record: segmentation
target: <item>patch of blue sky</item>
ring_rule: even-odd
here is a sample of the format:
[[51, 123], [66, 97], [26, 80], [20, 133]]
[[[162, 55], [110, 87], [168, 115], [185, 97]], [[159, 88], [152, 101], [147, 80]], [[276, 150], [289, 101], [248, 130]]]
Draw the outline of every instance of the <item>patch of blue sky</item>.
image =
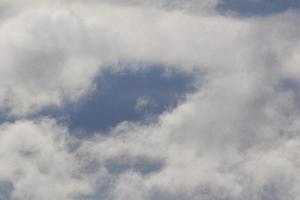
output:
[[184, 100], [185, 96], [195, 90], [195, 73], [184, 72], [177, 70], [172, 70], [158, 65], [146, 67], [140, 69], [106, 70], [101, 73], [102, 74], [95, 79], [97, 90], [81, 99], [78, 103], [72, 104], [67, 104], [63, 109], [51, 108], [46, 109], [37, 115], [40, 116], [48, 116], [53, 117], [65, 124], [70, 128], [71, 132], [81, 135], [82, 134], [97, 132], [106, 132], [118, 124], [124, 121], [147, 123], [155, 121], [160, 114], [165, 111], [174, 108], [179, 102]]
[[298, 0], [223, 0], [217, 7], [218, 10], [222, 12], [227, 12], [236, 13], [237, 15], [244, 16], [253, 16], [257, 15], [264, 16], [278, 13], [283, 12], [289, 10], [299, 10], [300, 8], [300, 1]]

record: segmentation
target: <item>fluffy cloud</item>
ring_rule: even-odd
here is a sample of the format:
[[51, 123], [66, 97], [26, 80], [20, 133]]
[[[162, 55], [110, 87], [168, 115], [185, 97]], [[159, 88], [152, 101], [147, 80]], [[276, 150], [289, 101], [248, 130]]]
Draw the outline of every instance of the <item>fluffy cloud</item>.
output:
[[[162, 125], [142, 126], [125, 123], [119, 125], [107, 136], [99, 135], [87, 140], [78, 140], [69, 135], [66, 129], [56, 124], [53, 120], [45, 119], [36, 122], [26, 121], [21, 121], [1, 126], [1, 181], [13, 185], [10, 193], [11, 199], [51, 199], [55, 198], [72, 199], [123, 199], [127, 198], [136, 199], [214, 199], [281, 199], [287, 197], [291, 199], [299, 199], [299, 181], [297, 177], [299, 170], [299, 141], [291, 134], [277, 139], [272, 138], [262, 144], [258, 143], [237, 147], [235, 143], [226, 141], [218, 146], [213, 145], [204, 145], [200, 140], [206, 140], [207, 136], [198, 132], [198, 145], [194, 145], [184, 140], [174, 140], [174, 134], [184, 134], [173, 125], [182, 124], [172, 119], [173, 126], [169, 125], [168, 117], [175, 114], [167, 114], [161, 121]], [[189, 109], [180, 107], [176, 112], [185, 112]], [[211, 139], [213, 144], [216, 136], [212, 134]], [[269, 135], [281, 134], [275, 131]], [[293, 131], [288, 129], [283, 130], [288, 133]], [[238, 138], [228, 135], [233, 140]], [[212, 124], [211, 129], [216, 128]], [[254, 138], [259, 139], [252, 133]]]
[[[1, 15], [0, 38], [0, 102], [3, 112], [9, 115], [23, 116], [23, 120], [5, 123], [0, 126], [0, 185], [6, 188], [2, 196], [9, 199], [109, 199], [113, 200], [134, 199], [188, 199], [253, 200], [286, 199], [295, 200], [300, 198], [299, 164], [300, 143], [298, 133], [300, 129], [298, 92], [299, 74], [298, 66], [299, 40], [299, 14], [291, 12], [267, 17], [243, 19], [230, 16], [221, 16], [213, 10], [214, 1], [203, 1], [196, 10], [204, 9], [196, 15], [189, 10], [182, 9], [186, 3], [163, 1], [157, 4], [131, 1], [91, 1], [87, 3], [62, 1], [26, 4], [14, 1], [3, 3], [2, 9], [8, 11]], [[122, 62], [158, 63], [183, 70], [193, 70], [200, 71], [198, 90], [172, 111], [161, 114], [157, 123], [144, 125], [124, 122], [105, 134], [83, 139], [74, 138], [64, 126], [51, 119], [42, 118], [34, 121], [26, 119], [26, 115], [37, 112], [48, 106], [61, 106], [67, 101], [77, 101], [93, 89], [93, 80], [105, 66], [118, 68]], [[171, 5], [172, 9], [166, 9], [166, 5]]]
[[25, 12], [14, 18], [6, 21], [1, 27], [0, 40], [0, 49], [2, 57], [1, 62], [1, 104], [8, 107], [13, 115], [22, 115], [28, 113], [34, 112], [43, 106], [52, 105], [59, 105], [64, 98], [72, 100], [78, 98], [78, 96], [92, 84], [92, 79], [97, 70], [94, 60], [84, 48], [90, 42], [88, 38], [84, 39], [86, 35], [84, 28], [81, 28], [82, 23], [68, 12], [60, 11], [52, 13], [48, 10]]
[[[219, 41], [223, 46], [230, 45], [230, 42], [244, 25], [238, 21], [211, 16], [207, 17], [194, 17], [175, 11], [171, 13], [157, 9], [148, 10], [143, 7], [125, 7], [100, 3], [92, 3], [85, 5], [80, 3], [66, 4], [60, 6], [49, 4], [49, 8], [36, 3], [34, 7], [28, 5], [18, 9], [17, 14], [5, 19], [2, 24], [0, 34], [0, 51], [3, 56], [1, 61], [2, 69], [1, 77], [0, 102], [9, 110], [12, 115], [24, 115], [36, 112], [45, 106], [60, 105], [66, 100], [75, 101], [87, 91], [92, 88], [94, 78], [101, 67], [110, 66], [120, 62], [146, 62], [180, 66], [213, 65], [210, 61], [212, 56], [209, 43], [214, 40], [220, 30], [230, 26], [233, 30], [229, 29], [228, 33], [224, 32], [224, 37]], [[202, 36], [197, 35], [203, 31]]]
[[0, 181], [12, 184], [11, 199], [74, 199], [78, 193], [82, 193], [89, 192], [90, 188], [88, 182], [83, 181], [86, 179], [76, 172], [78, 171], [78, 163], [67, 147], [66, 130], [60, 127], [57, 127], [53, 121], [46, 119], [40, 122], [20, 121], [13, 124], [5, 124], [1, 126], [1, 154]]

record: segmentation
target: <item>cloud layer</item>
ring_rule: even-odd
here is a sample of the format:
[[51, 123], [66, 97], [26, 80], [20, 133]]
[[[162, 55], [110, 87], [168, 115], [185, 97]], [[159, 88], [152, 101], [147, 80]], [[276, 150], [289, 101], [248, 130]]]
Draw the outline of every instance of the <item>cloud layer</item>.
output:
[[[300, 129], [299, 112], [299, 83], [300, 79], [299, 61], [299, 14], [291, 11], [265, 17], [253, 17], [245, 19], [228, 15], [223, 16], [215, 10], [216, 1], [171, 1], [165, 0], [157, 2], [117, 1], [45, 1], [41, 2], [33, 1], [0, 1], [0, 10], [4, 10], [0, 18], [0, 103], [2, 114], [19, 119], [14, 122], [7, 122], [0, 125], [0, 187], [6, 188], [0, 191], [0, 198], [7, 199], [49, 200], [56, 199], [72, 200], [95, 199], [120, 200], [166, 200], [170, 199], [267, 200], [282, 199], [295, 200], [300, 198], [299, 164], [300, 144], [298, 133]], [[200, 72], [197, 90], [173, 110], [161, 114], [157, 123], [145, 124], [124, 122], [115, 127], [106, 135], [97, 134], [90, 138], [78, 139], [62, 124], [53, 119], [42, 117], [31, 119], [27, 117], [51, 106], [62, 107], [69, 102], [78, 101], [93, 90], [95, 77], [106, 68], [121, 69], [120, 63], [156, 63], [179, 70]], [[142, 98], [139, 106], [146, 106]], [[135, 64], [135, 68], [144, 67]]]

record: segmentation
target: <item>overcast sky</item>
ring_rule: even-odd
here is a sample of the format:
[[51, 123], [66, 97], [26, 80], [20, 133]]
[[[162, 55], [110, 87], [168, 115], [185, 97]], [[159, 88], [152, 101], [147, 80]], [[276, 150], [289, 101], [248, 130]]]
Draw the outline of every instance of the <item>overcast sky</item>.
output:
[[295, 0], [0, 0], [0, 200], [300, 200], [300, 103], [300, 2]]

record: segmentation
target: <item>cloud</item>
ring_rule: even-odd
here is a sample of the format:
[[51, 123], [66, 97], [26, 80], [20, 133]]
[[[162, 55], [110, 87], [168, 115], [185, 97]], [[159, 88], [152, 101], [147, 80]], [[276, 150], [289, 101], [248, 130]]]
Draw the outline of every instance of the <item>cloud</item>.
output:
[[136, 113], [137, 111], [137, 113], [146, 111], [147, 113], [147, 109], [155, 108], [156, 106], [156, 105], [153, 99], [149, 97], [145, 96], [142, 96], [138, 98], [136, 102], [135, 108], [134, 109]]
[[[93, 87], [93, 80], [101, 68], [114, 65], [120, 62], [130, 62], [135, 61], [139, 62], [160, 63], [168, 65], [189, 66], [201, 65], [205, 66], [212, 56], [208, 54], [206, 48], [220, 29], [212, 24], [217, 23], [222, 26], [222, 22], [228, 22], [225, 26], [230, 26], [234, 29], [240, 29], [240, 22], [233, 20], [224, 20], [219, 17], [194, 17], [177, 12], [169, 12], [158, 10], [148, 10], [144, 8], [115, 6], [98, 3], [93, 8], [88, 5], [79, 4], [71, 5], [67, 8], [54, 6], [47, 8], [40, 5], [35, 8], [25, 6], [17, 15], [5, 20], [1, 27], [0, 46], [3, 57], [1, 61], [2, 69], [1, 77], [0, 102], [9, 110], [12, 115], [24, 115], [34, 113], [46, 106], [60, 106], [66, 101], [75, 101]], [[206, 29], [201, 37], [197, 36], [202, 28], [197, 26], [200, 22]], [[219, 43], [227, 43], [226, 37], [232, 38], [231, 32], [226, 36], [224, 31], [224, 40]], [[102, 13], [100, 18], [96, 18], [96, 12]], [[197, 41], [190, 39], [197, 37]]]
[[1, 66], [1, 78], [0, 101], [2, 105], [8, 107], [13, 115], [23, 115], [27, 113], [34, 113], [43, 106], [52, 105], [59, 105], [64, 99], [71, 100], [77, 99], [85, 90], [92, 85], [92, 79], [97, 70], [94, 59], [90, 57], [84, 46], [88, 45], [89, 39], [84, 39], [85, 32], [80, 23], [70, 12], [61, 11], [51, 13], [48, 9], [41, 11], [34, 11], [23, 13], [16, 17], [7, 21], [1, 26], [0, 41], [0, 48], [2, 53]]
[[[291, 80], [298, 84], [299, 78], [298, 68], [299, 14], [291, 12], [276, 15], [243, 19], [231, 16], [223, 16], [214, 12], [201, 12], [196, 15], [182, 11], [177, 5], [171, 10], [155, 6], [151, 9], [131, 1], [125, 7], [119, 0], [112, 3], [96, 2], [84, 4], [79, 1], [75, 3], [65, 2], [59, 4], [41, 3], [36, 7], [14, 3], [19, 6], [15, 14], [2, 19], [0, 29], [0, 51], [2, 56], [0, 63], [0, 105], [8, 115], [22, 116], [19, 121], [3, 123], [0, 128], [0, 181], [7, 189], [2, 196], [9, 196], [13, 199], [110, 199], [114, 200], [131, 199], [145, 200], [158, 199], [205, 199], [236, 200], [299, 199], [300, 183], [298, 178], [299, 170], [299, 109], [297, 87], [286, 89], [280, 87], [282, 81]], [[162, 114], [157, 123], [143, 124], [124, 122], [113, 128], [108, 134], [79, 139], [73, 137], [63, 124], [58, 124], [55, 119], [40, 118], [32, 121], [25, 116], [51, 105], [61, 106], [67, 101], [80, 101], [80, 97], [93, 90], [93, 79], [106, 67], [119, 68], [123, 62], [157, 63], [187, 71], [198, 70], [202, 75], [197, 90], [173, 110]]]
[[[192, 14], [209, 13], [214, 12], [214, 8], [222, 1], [218, 0], [205, 0], [201, 1], [195, 0], [172, 0], [174, 1], [166, 0], [160, 0], [156, 1], [146, 0], [141, 1], [137, 0], [90, 0], [87, 2], [92, 3], [103, 3], [119, 5], [126, 6], [131, 6], [148, 8], [157, 9], [161, 9], [169, 11], [177, 11], [184, 12]], [[77, 2], [84, 2], [79, 0], [78, 0]]]
[[12, 199], [51, 199], [55, 198], [64, 199], [73, 199], [79, 193], [89, 192], [90, 188], [88, 183], [84, 181], [84, 177], [77, 176], [78, 167], [78, 163], [66, 146], [69, 141], [64, 137], [67, 137], [66, 132], [63, 128], [57, 127], [52, 120], [46, 119], [39, 122], [23, 121], [16, 122], [12, 124], [5, 124], [1, 126], [1, 131], [0, 135], [1, 139], [1, 159], [0, 176], [1, 182], [11, 183], [13, 187], [10, 195]]
[[[162, 121], [160, 126], [155, 125], [142, 127], [138, 125], [125, 123], [118, 126], [107, 136], [99, 135], [87, 140], [79, 140], [70, 136], [66, 129], [48, 118], [36, 122], [28, 121], [23, 121], [2, 125], [1, 130], [1, 171], [0, 176], [1, 180], [13, 185], [11, 192], [12, 199], [51, 199], [55, 198], [74, 199], [122, 199], [126, 198], [141, 199], [178, 199], [182, 198], [193, 199], [203, 198], [210, 199], [280, 199], [288, 196], [291, 199], [297, 199], [299, 183], [296, 176], [299, 172], [298, 154], [299, 142], [295, 137], [282, 137], [276, 140], [272, 138], [262, 144], [257, 143], [250, 146], [244, 146], [239, 149], [232, 143], [226, 143], [217, 147], [213, 145], [204, 149], [202, 143], [191, 145], [184, 140], [174, 141], [173, 133], [178, 134], [176, 127], [167, 126], [167, 116]], [[205, 138], [199, 134], [199, 140]], [[218, 152], [213, 152], [218, 148]]]

